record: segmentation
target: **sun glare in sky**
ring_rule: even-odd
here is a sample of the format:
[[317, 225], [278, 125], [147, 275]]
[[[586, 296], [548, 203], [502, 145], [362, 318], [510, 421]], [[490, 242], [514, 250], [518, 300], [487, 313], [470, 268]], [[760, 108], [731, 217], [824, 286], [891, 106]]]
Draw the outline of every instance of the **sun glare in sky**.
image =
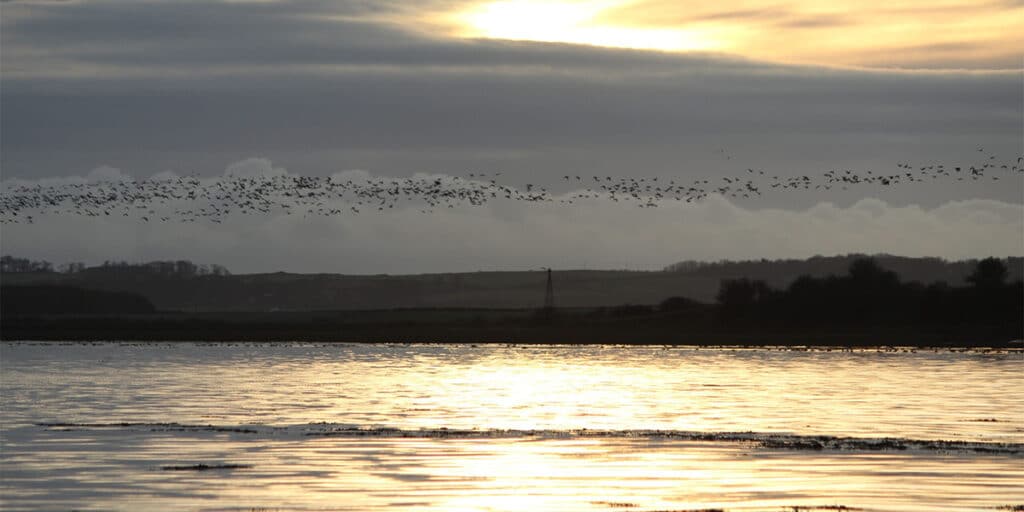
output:
[[556, 2], [533, 0], [502, 0], [476, 6], [458, 15], [463, 26], [462, 35], [468, 37], [570, 43], [612, 47], [677, 51], [713, 50], [721, 47], [723, 43], [708, 28], [654, 28], [619, 26], [595, 23], [595, 18], [601, 13], [627, 3], [622, 0], [599, 0]]
[[611, 47], [681, 52], [694, 51], [721, 52], [770, 61], [848, 66], [930, 68], [1017, 69], [1021, 68], [1020, 48], [1024, 46], [1024, 5], [992, 0], [950, 0], [940, 3], [921, 0], [895, 0], [885, 3], [860, 5], [842, 1], [780, 0], [724, 0], [713, 3], [685, 3], [672, 0], [493, 0], [472, 4], [454, 14], [455, 33], [460, 37], [567, 43]]

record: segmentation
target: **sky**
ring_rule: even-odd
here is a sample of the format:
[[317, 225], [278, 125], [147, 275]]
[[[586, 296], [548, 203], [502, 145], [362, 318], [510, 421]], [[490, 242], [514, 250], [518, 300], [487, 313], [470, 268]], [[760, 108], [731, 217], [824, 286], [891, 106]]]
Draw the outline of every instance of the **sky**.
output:
[[[1007, 163], [1024, 154], [1024, 35], [1024, 1], [894, 1], [879, 3], [790, 0], [726, 0], [712, 3], [659, 0], [523, 1], [258, 0], [248, 1], [138, 0], [0, 1], [0, 176], [7, 183], [195, 174], [210, 179], [241, 169], [258, 174], [466, 177], [471, 172], [500, 172], [507, 185], [542, 184], [557, 194], [573, 192], [563, 174], [691, 179], [734, 176], [753, 166], [781, 176], [819, 175], [833, 168], [894, 173], [897, 163], [967, 165], [978, 163], [979, 148]], [[2, 253], [59, 261], [184, 259], [224, 265], [235, 272], [286, 271], [362, 273], [404, 273], [540, 268], [659, 268], [679, 260], [799, 257], [857, 252], [960, 258], [1024, 254], [1024, 183], [1019, 175], [967, 183], [941, 180], [892, 187], [860, 186], [845, 191], [772, 193], [753, 198], [710, 197], [703, 202], [644, 209], [599, 200], [568, 206], [498, 202], [425, 214], [413, 206], [384, 213], [322, 217], [240, 216], [220, 224], [164, 222], [53, 215], [0, 227]]]

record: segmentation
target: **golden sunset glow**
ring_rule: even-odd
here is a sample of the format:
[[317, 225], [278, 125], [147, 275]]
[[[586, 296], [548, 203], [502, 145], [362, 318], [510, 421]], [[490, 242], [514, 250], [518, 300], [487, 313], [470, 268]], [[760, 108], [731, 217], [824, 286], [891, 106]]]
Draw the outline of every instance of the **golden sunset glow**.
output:
[[975, 2], [963, 0], [936, 3], [919, 0], [904, 0], [875, 4], [844, 2], [741, 0], [711, 3], [683, 3], [666, 0], [580, 0], [576, 1], [502, 0], [473, 4], [452, 16], [459, 37], [570, 43], [597, 46], [681, 52], [704, 51], [728, 53], [761, 60], [841, 66], [1001, 69], [1020, 69], [1022, 61], [1024, 6], [1003, 2]]
[[725, 42], [709, 27], [673, 27], [663, 28], [618, 26], [606, 23], [595, 23], [595, 18], [603, 12], [623, 6], [625, 2], [618, 0], [567, 2], [547, 2], [531, 0], [508, 0], [482, 4], [462, 13], [457, 17], [464, 26], [460, 35], [467, 37], [571, 43], [598, 46], [676, 51], [712, 50], [721, 48]]

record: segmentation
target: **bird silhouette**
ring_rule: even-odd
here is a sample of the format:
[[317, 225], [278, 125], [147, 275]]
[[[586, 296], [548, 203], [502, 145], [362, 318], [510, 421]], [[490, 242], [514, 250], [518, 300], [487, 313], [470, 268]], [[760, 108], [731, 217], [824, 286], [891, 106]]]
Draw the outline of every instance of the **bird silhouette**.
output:
[[654, 176], [562, 175], [562, 182], [584, 185], [592, 182], [593, 186], [556, 195], [540, 184], [527, 183], [522, 187], [497, 181], [503, 173], [472, 172], [464, 178], [458, 176], [432, 177], [343, 179], [335, 177], [288, 175], [244, 177], [230, 176], [202, 179], [194, 175], [163, 179], [45, 184], [5, 183], [0, 191], [0, 223], [32, 223], [47, 215], [75, 215], [89, 217], [135, 216], [144, 222], [221, 222], [230, 215], [275, 215], [331, 216], [392, 211], [401, 204], [416, 204], [415, 210], [427, 215], [439, 208], [479, 207], [498, 200], [540, 204], [578, 205], [587, 200], [607, 200], [615, 203], [632, 202], [643, 208], [654, 208], [666, 201], [693, 203], [715, 194], [740, 199], [763, 197], [765, 192], [826, 191], [856, 187], [890, 187], [942, 180], [964, 183], [965, 179], [993, 181], [1024, 174], [1024, 156], [1004, 164], [979, 146], [981, 161], [948, 165], [944, 163], [916, 164], [896, 162], [895, 171], [834, 169], [821, 173], [784, 176], [749, 167], [733, 176], [699, 177], [685, 185], [669, 178]]

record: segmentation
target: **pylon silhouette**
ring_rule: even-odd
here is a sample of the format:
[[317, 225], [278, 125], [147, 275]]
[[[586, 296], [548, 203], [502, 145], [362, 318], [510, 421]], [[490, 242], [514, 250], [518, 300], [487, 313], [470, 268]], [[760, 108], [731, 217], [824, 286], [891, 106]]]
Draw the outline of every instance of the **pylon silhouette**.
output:
[[549, 267], [547, 270], [547, 279], [544, 303], [544, 309], [547, 311], [553, 311], [555, 306], [554, 301], [554, 296], [552, 276], [552, 271]]

